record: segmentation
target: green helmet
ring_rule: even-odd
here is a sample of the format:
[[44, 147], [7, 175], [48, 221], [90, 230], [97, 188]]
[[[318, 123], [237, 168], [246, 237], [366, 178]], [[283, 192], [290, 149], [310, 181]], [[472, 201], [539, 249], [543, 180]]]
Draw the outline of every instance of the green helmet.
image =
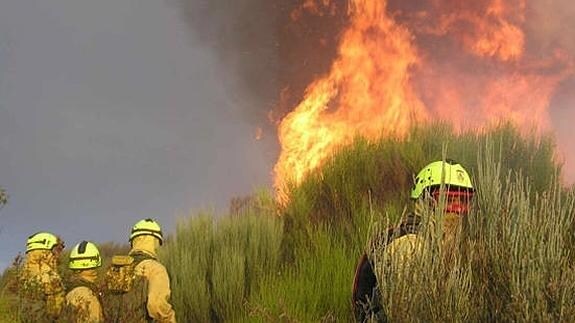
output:
[[159, 239], [161, 245], [163, 242], [163, 235], [160, 226], [158, 222], [152, 219], [148, 218], [149, 219], [144, 219], [137, 222], [132, 228], [130, 237], [129, 241], [131, 242], [135, 237], [143, 235], [151, 235]]
[[73, 270], [79, 270], [96, 268], [101, 266], [102, 262], [99, 251], [97, 247], [93, 242], [83, 241], [76, 245], [72, 250], [69, 257], [69, 263], [68, 267]]
[[429, 164], [422, 169], [418, 174], [415, 180], [415, 184], [411, 191], [411, 198], [416, 199], [420, 197], [424, 190], [440, 186], [442, 183], [451, 187], [455, 186], [470, 191], [474, 191], [470, 177], [466, 170], [458, 163], [452, 160], [447, 160], [445, 161], [436, 161]]
[[51, 233], [47, 232], [38, 232], [28, 237], [26, 247], [26, 253], [33, 250], [52, 250], [54, 247], [59, 246], [64, 247], [63, 241], [57, 236]]

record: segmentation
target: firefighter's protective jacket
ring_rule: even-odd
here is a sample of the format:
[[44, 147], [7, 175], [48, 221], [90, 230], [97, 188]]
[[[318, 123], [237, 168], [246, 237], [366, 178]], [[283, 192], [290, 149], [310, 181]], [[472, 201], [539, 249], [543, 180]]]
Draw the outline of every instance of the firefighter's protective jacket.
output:
[[384, 258], [389, 260], [387, 261], [393, 262], [392, 267], [400, 268], [408, 264], [411, 259], [420, 251], [422, 244], [422, 240], [420, 236], [416, 234], [407, 234], [403, 236], [393, 240], [384, 250], [385, 254]]
[[74, 287], [66, 294], [65, 301], [65, 312], [71, 311], [74, 316], [71, 323], [75, 322], [80, 323], [100, 323], [104, 322], [103, 314], [101, 304], [94, 284], [97, 278], [96, 270], [84, 270], [77, 273], [73, 281]]
[[[422, 232], [414, 234], [407, 234], [392, 240], [390, 244], [384, 249], [384, 258], [388, 264], [395, 270], [405, 271], [405, 267], [410, 265], [410, 262], [414, 259], [421, 256], [423, 249], [430, 248], [429, 243], [422, 235]], [[461, 216], [454, 213], [444, 213], [442, 223], [442, 235], [439, 241], [445, 251], [441, 260], [448, 263], [454, 257], [456, 248], [455, 244], [458, 240], [458, 234], [461, 227]], [[427, 231], [435, 231], [436, 224], [436, 220], [429, 221]]]
[[19, 276], [20, 290], [21, 313], [25, 321], [33, 321], [40, 322], [56, 320], [62, 308], [64, 302], [65, 292], [61, 277], [57, 271], [57, 263], [55, 258], [51, 251], [47, 250], [33, 250], [27, 253], [26, 259]]
[[166, 268], [157, 260], [156, 249], [157, 239], [152, 236], [139, 236], [132, 241], [133, 245], [130, 254], [141, 253], [145, 253], [154, 259], [145, 259], [135, 266], [135, 274], [145, 277], [148, 284], [148, 297], [146, 306], [149, 316], [157, 322], [162, 323], [176, 323], [176, 318], [175, 313], [169, 301], [171, 293], [170, 284], [170, 279]]

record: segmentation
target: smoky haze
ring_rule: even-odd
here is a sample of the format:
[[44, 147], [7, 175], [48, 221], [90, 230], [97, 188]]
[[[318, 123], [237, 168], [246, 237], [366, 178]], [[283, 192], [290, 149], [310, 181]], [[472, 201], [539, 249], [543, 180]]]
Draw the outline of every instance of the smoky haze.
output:
[[[173, 0], [180, 9], [191, 30], [208, 46], [214, 49], [222, 59], [227, 69], [238, 74], [240, 86], [244, 89], [244, 93], [262, 102], [245, 112], [258, 118], [265, 117], [275, 122], [297, 104], [308, 84], [314, 79], [327, 71], [336, 52], [339, 33], [346, 22], [347, 3], [343, 2], [333, 5], [318, 5], [318, 11], [327, 10], [330, 14], [317, 14], [301, 8], [302, 0], [239, 0], [235, 1], [213, 0], [200, 1], [194, 0]], [[275, 133], [275, 125], [271, 128]]]
[[570, 53], [575, 53], [575, 39], [574, 35], [575, 25], [575, 4], [569, 0], [560, 0], [548, 1], [540, 0], [529, 3], [530, 10], [527, 13], [527, 34], [532, 37], [532, 43], [543, 49], [563, 48]]
[[[532, 44], [531, 51], [540, 52], [552, 50], [558, 47], [568, 52], [571, 56], [575, 56], [575, 2], [567, 0], [547, 1], [542, 0], [531, 3], [527, 19], [528, 23], [526, 28]], [[560, 153], [565, 161], [564, 175], [568, 183], [575, 183], [575, 142], [572, 135], [572, 126], [575, 121], [575, 77], [572, 76], [560, 84], [551, 103], [551, 118], [556, 131], [558, 144], [561, 149]]]
[[[247, 113], [253, 115], [263, 115], [272, 110], [275, 123], [295, 106], [302, 98], [306, 87], [316, 78], [327, 72], [337, 51], [338, 39], [348, 22], [348, 7], [352, 1], [239, 0], [231, 2], [219, 0], [213, 1], [176, 0], [190, 28], [200, 34], [203, 42], [218, 52], [227, 68], [236, 71], [246, 95], [258, 98], [262, 104], [252, 107]], [[431, 12], [433, 17], [442, 12], [453, 12], [464, 7], [470, 12], [481, 13], [491, 1], [487, 0], [463, 3], [451, 0], [441, 0], [430, 2], [389, 0], [388, 9], [399, 23], [410, 26], [416, 42], [426, 58], [441, 75], [457, 75], [455, 84], [446, 83], [445, 87], [458, 86], [478, 82], [476, 87], [470, 86], [461, 89], [464, 104], [472, 105], [477, 101], [482, 83], [485, 79], [514, 74], [516, 70], [527, 75], [557, 73], [558, 70], [570, 68], [566, 62], [546, 63], [550, 57], [566, 54], [572, 64], [575, 53], [575, 5], [570, 0], [552, 1], [540, 0], [526, 1], [525, 16], [511, 12], [510, 22], [518, 24], [525, 33], [525, 55], [538, 64], [517, 66], [472, 61], [458, 49], [457, 36], [441, 38], [418, 31], [416, 17], [423, 11]], [[565, 176], [569, 183], [575, 181], [575, 144], [569, 138], [569, 126], [575, 119], [574, 81], [572, 73], [561, 79], [552, 93], [549, 110], [552, 130], [557, 137], [560, 157], [566, 160]], [[415, 73], [415, 85], [424, 103], [432, 106], [442, 88], [436, 82], [438, 76], [423, 70]], [[519, 7], [523, 0], [507, 0], [506, 4]], [[458, 24], [457, 28], [466, 28], [465, 24]], [[478, 76], [478, 80], [472, 80], [469, 76]], [[274, 128], [272, 123], [268, 128], [272, 132]]]

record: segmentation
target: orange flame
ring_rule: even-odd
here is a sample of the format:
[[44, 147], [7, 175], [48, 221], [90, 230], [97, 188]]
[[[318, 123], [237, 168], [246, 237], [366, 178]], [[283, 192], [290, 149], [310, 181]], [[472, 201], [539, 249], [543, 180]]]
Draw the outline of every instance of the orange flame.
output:
[[300, 182], [309, 171], [315, 168], [338, 146], [347, 144], [357, 135], [372, 137], [382, 135], [403, 134], [416, 122], [427, 118], [424, 107], [409, 85], [409, 71], [418, 61], [417, 54], [411, 42], [411, 36], [407, 29], [399, 26], [385, 14], [385, 2], [377, 1], [364, 0], [355, 2], [350, 28], [343, 34], [338, 56], [327, 76], [311, 84], [306, 91], [306, 98], [289, 114], [283, 119], [279, 127], [279, 138], [282, 149], [278, 162], [275, 167], [276, 177], [276, 187], [281, 187], [288, 181]]
[[[546, 59], [536, 59], [526, 54], [526, 37], [522, 28], [525, 21], [526, 0], [481, 0], [473, 1], [433, 0], [430, 5], [414, 13], [397, 12], [390, 15], [386, 1], [349, 0], [349, 26], [342, 34], [338, 49], [338, 54], [327, 74], [310, 84], [301, 103], [280, 122], [278, 133], [282, 151], [275, 167], [275, 184], [281, 201], [287, 200], [284, 190], [286, 183], [298, 183], [339, 147], [350, 143], [356, 135], [372, 139], [382, 136], [403, 136], [415, 124], [435, 119], [451, 121], [458, 130], [482, 127], [508, 119], [525, 129], [547, 130], [551, 124], [548, 109], [551, 96], [559, 83], [574, 72], [572, 57], [558, 51]], [[322, 7], [330, 8], [330, 0], [306, 0], [301, 10], [316, 12]]]

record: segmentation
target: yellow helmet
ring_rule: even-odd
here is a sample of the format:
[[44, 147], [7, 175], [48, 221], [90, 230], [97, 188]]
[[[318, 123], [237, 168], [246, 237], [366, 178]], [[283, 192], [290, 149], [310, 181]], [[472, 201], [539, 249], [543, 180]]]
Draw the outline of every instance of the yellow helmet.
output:
[[144, 219], [137, 222], [132, 228], [130, 237], [129, 241], [131, 242], [136, 237], [142, 235], [151, 235], [155, 237], [160, 240], [160, 246], [163, 242], [163, 235], [160, 226], [158, 222], [152, 219], [148, 218], [149, 219]]
[[59, 247], [64, 248], [64, 244], [62, 240], [57, 236], [51, 233], [47, 232], [38, 232], [28, 237], [26, 247], [26, 253], [33, 250], [51, 250], [55, 247]]
[[411, 191], [411, 198], [416, 199], [420, 197], [424, 191], [435, 187], [439, 187], [442, 183], [448, 186], [457, 187], [464, 190], [472, 192], [474, 191], [470, 176], [464, 168], [457, 162], [447, 159], [449, 160], [442, 161], [442, 160], [433, 162], [424, 167], [418, 174], [416, 178], [415, 183]]
[[100, 267], [102, 264], [102, 262], [99, 251], [97, 247], [93, 242], [83, 241], [76, 245], [72, 250], [69, 257], [69, 263], [68, 267], [73, 270], [90, 269]]

